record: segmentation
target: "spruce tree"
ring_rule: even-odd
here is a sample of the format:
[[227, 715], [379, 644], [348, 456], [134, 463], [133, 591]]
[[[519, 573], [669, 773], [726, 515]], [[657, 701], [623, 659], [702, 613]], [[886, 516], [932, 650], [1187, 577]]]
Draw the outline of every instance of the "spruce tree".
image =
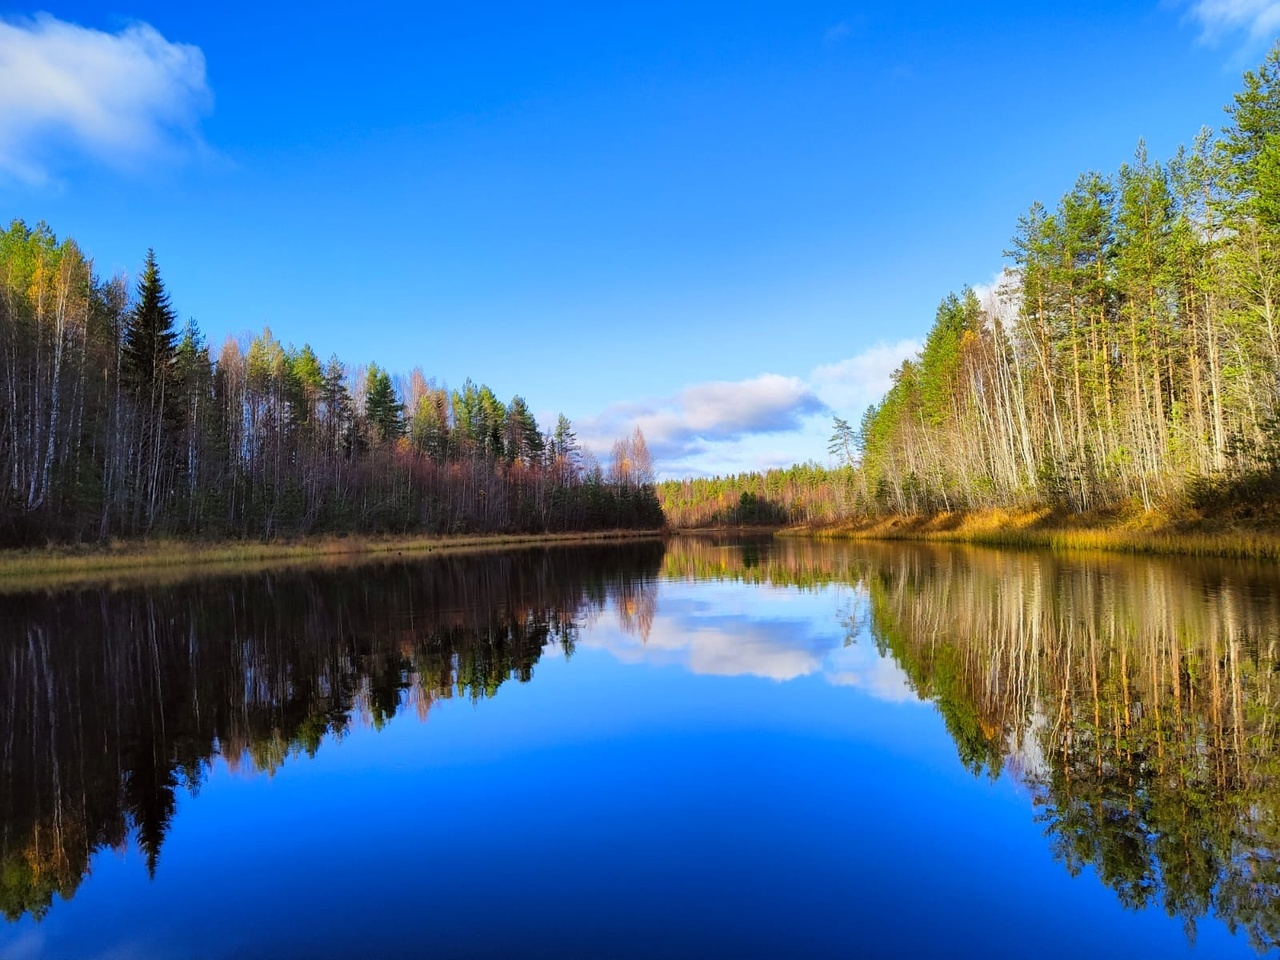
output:
[[366, 413], [373, 436], [378, 443], [396, 439], [404, 434], [403, 406], [397, 398], [389, 374], [372, 363], [366, 377]]
[[543, 438], [535, 418], [523, 398], [517, 395], [512, 400], [506, 409], [506, 456], [509, 461], [519, 460], [527, 464], [539, 461], [543, 452]]
[[155, 397], [161, 394], [161, 388], [170, 374], [176, 350], [176, 337], [174, 327], [174, 312], [159, 272], [154, 251], [149, 248], [143, 272], [138, 284], [137, 300], [126, 324], [124, 343], [124, 370], [129, 383], [139, 394]]

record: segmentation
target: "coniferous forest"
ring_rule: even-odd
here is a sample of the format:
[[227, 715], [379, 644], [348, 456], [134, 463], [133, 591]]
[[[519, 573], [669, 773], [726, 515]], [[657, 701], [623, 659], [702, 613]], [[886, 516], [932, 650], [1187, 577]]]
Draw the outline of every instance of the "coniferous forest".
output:
[[95, 541], [119, 537], [266, 538], [317, 533], [433, 533], [536, 532], [661, 526], [649, 451], [640, 432], [615, 444], [612, 462], [603, 470], [579, 444], [566, 417], [545, 433], [520, 395], [503, 404], [490, 388], [468, 381], [452, 392], [415, 370], [398, 384], [376, 364], [357, 370], [334, 357], [323, 362], [309, 346], [284, 346], [268, 330], [250, 340], [230, 339], [214, 350], [192, 322], [180, 329], [153, 252], [133, 287], [120, 277], [101, 279], [75, 240], [57, 238], [47, 226], [14, 221], [0, 239], [0, 545]]
[[713, 522], [834, 522], [883, 514], [915, 514], [994, 507], [1048, 507], [1074, 513], [1114, 509], [1227, 511], [1280, 498], [1280, 50], [1277, 46], [1258, 70], [1247, 72], [1220, 131], [1204, 129], [1166, 163], [1152, 159], [1143, 145], [1113, 174], [1083, 173], [1052, 209], [1036, 202], [1017, 222], [1001, 281], [981, 297], [970, 288], [944, 298], [920, 354], [900, 365], [888, 394], [861, 417], [837, 420], [830, 451], [841, 465], [661, 485], [660, 494], [670, 519], [681, 526]]

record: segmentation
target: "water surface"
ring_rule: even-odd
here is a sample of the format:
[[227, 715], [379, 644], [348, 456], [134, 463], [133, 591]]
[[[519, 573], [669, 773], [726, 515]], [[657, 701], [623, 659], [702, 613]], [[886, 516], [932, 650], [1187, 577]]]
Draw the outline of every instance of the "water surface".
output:
[[679, 539], [671, 543], [562, 547], [318, 570], [295, 570], [0, 596], [0, 957], [688, 956], [1256, 956], [1280, 939], [1279, 576], [1274, 567], [897, 545]]

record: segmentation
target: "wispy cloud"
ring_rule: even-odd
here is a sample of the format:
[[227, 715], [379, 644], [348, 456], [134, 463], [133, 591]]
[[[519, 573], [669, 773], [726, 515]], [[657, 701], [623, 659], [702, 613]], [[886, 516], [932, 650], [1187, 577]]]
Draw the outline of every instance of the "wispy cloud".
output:
[[[890, 658], [882, 656], [868, 639], [848, 646], [844, 641], [844, 632], [830, 618], [830, 594], [805, 594], [791, 588], [767, 587], [745, 591], [738, 585], [721, 585], [715, 589], [724, 597], [708, 600], [704, 583], [695, 590], [682, 583], [662, 582], [656, 613], [647, 633], [641, 637], [603, 622], [579, 638], [578, 647], [604, 649], [625, 664], [678, 665], [696, 675], [761, 677], [782, 683], [819, 673], [833, 686], [854, 687], [872, 698], [891, 703], [916, 704], [919, 700], [902, 669]], [[726, 607], [735, 612], [725, 616]]]
[[892, 375], [904, 359], [919, 351], [920, 343], [910, 338], [890, 344], [880, 343], [853, 356], [815, 368], [806, 378], [767, 373], [751, 379], [731, 382], [715, 381], [691, 385], [673, 396], [611, 406], [597, 416], [578, 421], [579, 438], [603, 459], [615, 439], [631, 434], [637, 425], [644, 431], [660, 476], [701, 475], [765, 469], [826, 457], [832, 413], [856, 421], [868, 405], [879, 401], [892, 384]]
[[607, 451], [613, 439], [627, 434], [638, 425], [642, 430], [658, 463], [682, 460], [705, 450], [710, 445], [739, 439], [748, 435], [784, 432], [797, 429], [806, 417], [826, 412], [826, 406], [802, 379], [765, 373], [753, 379], [733, 382], [717, 381], [692, 385], [674, 396], [639, 402], [612, 405], [598, 416], [578, 424], [583, 441], [598, 452]]
[[147, 23], [133, 24], [116, 33], [97, 31], [42, 14], [30, 19], [0, 19], [0, 175], [36, 184], [45, 181], [59, 165], [58, 153], [69, 149], [121, 168], [162, 156], [172, 157], [201, 144], [197, 122], [212, 103], [203, 53], [197, 46], [170, 42]]
[[1201, 25], [1206, 37], [1212, 39], [1226, 34], [1244, 31], [1254, 40], [1270, 39], [1280, 28], [1280, 0], [1195, 0], [1190, 5], [1190, 16]]
[[810, 378], [816, 393], [827, 405], [846, 416], [858, 417], [868, 405], [879, 401], [892, 385], [892, 375], [905, 359], [917, 353], [922, 344], [914, 339], [903, 339], [891, 344], [878, 344], [851, 357], [815, 368]]

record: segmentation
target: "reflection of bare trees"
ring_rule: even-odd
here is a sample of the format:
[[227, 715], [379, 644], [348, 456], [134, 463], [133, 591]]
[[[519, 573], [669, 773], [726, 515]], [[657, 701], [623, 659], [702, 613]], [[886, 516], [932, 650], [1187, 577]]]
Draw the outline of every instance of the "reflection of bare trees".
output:
[[1280, 937], [1280, 825], [1277, 642], [1280, 637], [1280, 590], [1273, 571], [1232, 563], [1192, 563], [1118, 558], [1079, 560], [989, 551], [872, 548], [868, 579], [875, 641], [898, 660], [921, 696], [936, 700], [966, 765], [996, 771], [1011, 757], [1032, 788], [1056, 853], [1073, 872], [1089, 865], [1130, 906], [1160, 905], [1191, 923], [1208, 913], [1245, 928], [1259, 948], [1275, 945]]
[[424, 718], [435, 700], [453, 697], [488, 698], [508, 679], [527, 681], [549, 642], [571, 651], [581, 620], [620, 598], [650, 598], [662, 548], [656, 541], [629, 549], [588, 547], [442, 558], [423, 564], [361, 568], [353, 572], [293, 572], [222, 578], [156, 589], [84, 590], [69, 594], [8, 596], [0, 633], [0, 907], [9, 918], [46, 911], [55, 892], [68, 896], [76, 889], [95, 849], [124, 844], [132, 832], [154, 870], [180, 787], [197, 791], [216, 754], [233, 766], [270, 772], [298, 753], [314, 753], [327, 733], [340, 736], [355, 724], [379, 726], [408, 707]]
[[1158, 905], [1189, 924], [1209, 914], [1246, 931], [1259, 949], [1280, 946], [1280, 581], [1274, 568], [1233, 561], [1139, 559], [1113, 555], [1081, 558], [966, 548], [858, 543], [840, 545], [786, 540], [743, 545], [727, 540], [674, 539], [662, 564], [666, 576], [728, 579], [803, 587], [842, 583], [860, 587], [866, 598], [866, 629], [882, 653], [894, 657], [920, 697], [936, 703], [964, 764], [976, 773], [1007, 771], [1029, 783], [1055, 853], [1072, 872], [1091, 867], [1131, 907]]
[[642, 643], [648, 641], [657, 610], [657, 583], [653, 580], [636, 580], [620, 585], [614, 601], [620, 626], [626, 633], [639, 636]]

